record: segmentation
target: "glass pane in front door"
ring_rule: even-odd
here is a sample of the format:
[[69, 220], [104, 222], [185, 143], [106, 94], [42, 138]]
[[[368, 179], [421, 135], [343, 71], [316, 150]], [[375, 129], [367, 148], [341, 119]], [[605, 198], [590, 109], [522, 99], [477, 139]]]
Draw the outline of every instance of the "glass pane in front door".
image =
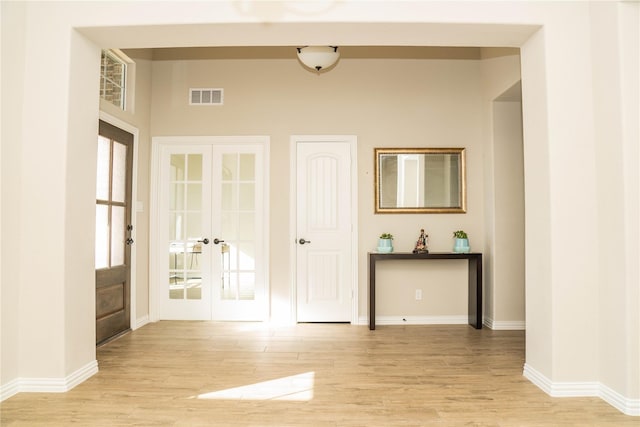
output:
[[169, 179], [169, 210], [168, 214], [169, 222], [168, 226], [169, 240], [168, 294], [170, 299], [177, 300], [199, 300], [203, 298], [202, 287], [202, 263], [200, 259], [202, 254], [203, 234], [202, 226], [203, 214], [203, 177], [202, 172], [203, 156], [199, 154], [181, 154], [170, 154]]

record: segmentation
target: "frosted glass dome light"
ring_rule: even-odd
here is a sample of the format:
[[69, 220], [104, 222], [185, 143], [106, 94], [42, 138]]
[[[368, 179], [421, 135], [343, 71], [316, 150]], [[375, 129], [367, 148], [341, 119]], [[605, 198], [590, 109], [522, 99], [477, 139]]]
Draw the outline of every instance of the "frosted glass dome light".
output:
[[311, 69], [314, 69], [319, 72], [334, 65], [338, 60], [340, 56], [337, 46], [304, 46], [306, 47], [297, 48], [297, 54], [300, 61], [307, 67]]

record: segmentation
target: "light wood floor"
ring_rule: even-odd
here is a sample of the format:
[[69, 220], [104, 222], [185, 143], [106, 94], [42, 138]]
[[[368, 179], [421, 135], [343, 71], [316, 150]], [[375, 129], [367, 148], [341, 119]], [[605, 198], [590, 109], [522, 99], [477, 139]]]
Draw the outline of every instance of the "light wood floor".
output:
[[337, 324], [304, 324], [288, 327], [270, 327], [257, 324], [165, 321], [146, 326], [98, 349], [99, 373], [65, 394], [21, 393], [1, 403], [0, 425], [5, 426], [316, 426], [582, 426], [640, 426], [640, 419], [624, 415], [598, 398], [550, 398], [522, 376], [524, 357], [524, 332], [476, 330], [468, 326], [382, 326], [371, 332], [366, 327]]

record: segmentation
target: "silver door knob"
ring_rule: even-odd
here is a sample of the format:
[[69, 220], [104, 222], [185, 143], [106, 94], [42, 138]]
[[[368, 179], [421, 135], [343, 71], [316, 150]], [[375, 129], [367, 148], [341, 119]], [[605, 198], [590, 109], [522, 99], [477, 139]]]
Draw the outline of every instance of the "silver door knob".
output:
[[311, 243], [312, 242], [304, 239], [305, 238], [300, 238], [302, 239], [299, 239], [299, 244], [303, 245], [307, 243]]

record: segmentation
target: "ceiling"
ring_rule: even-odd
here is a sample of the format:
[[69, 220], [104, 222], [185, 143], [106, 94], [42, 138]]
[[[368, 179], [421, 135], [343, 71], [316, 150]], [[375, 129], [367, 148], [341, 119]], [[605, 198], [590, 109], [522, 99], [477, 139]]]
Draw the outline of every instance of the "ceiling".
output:
[[[133, 57], [142, 57], [155, 60], [191, 60], [214, 59], [296, 59], [296, 46], [235, 46], [233, 47], [193, 47], [171, 48], [131, 49], [124, 50], [127, 55]], [[339, 48], [342, 59], [472, 59], [481, 59], [481, 47], [446, 47], [424, 46], [345, 46]]]
[[[488, 59], [502, 56], [519, 54], [519, 48], [504, 47], [498, 48], [434, 46], [345, 46], [339, 48], [341, 59], [435, 59], [458, 60], [473, 60]], [[157, 61], [186, 60], [232, 60], [252, 59], [273, 60], [284, 59], [289, 60], [296, 59], [296, 46], [235, 46], [231, 47], [185, 47], [134, 49], [123, 49], [123, 53], [132, 58], [142, 58]], [[519, 82], [495, 101], [521, 101], [521, 86]]]

